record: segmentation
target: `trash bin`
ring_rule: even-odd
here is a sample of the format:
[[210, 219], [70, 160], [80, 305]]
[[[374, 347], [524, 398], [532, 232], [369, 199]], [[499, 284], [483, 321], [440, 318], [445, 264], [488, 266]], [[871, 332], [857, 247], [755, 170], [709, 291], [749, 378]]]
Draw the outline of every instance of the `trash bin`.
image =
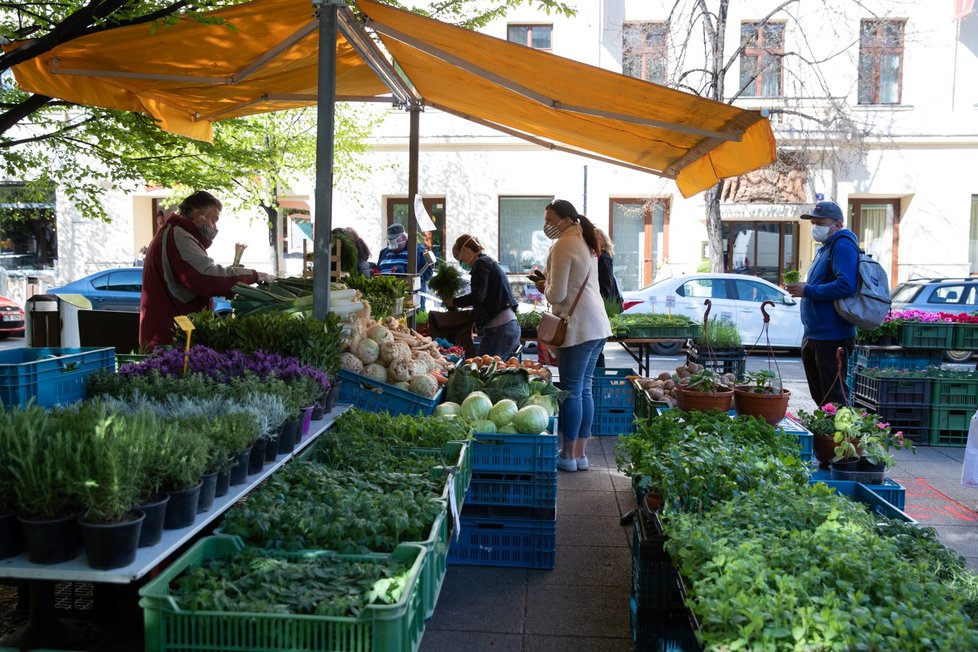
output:
[[26, 298], [25, 305], [26, 320], [25, 329], [25, 338], [29, 347], [61, 347], [61, 318], [59, 306], [60, 300], [56, 295], [35, 294]]

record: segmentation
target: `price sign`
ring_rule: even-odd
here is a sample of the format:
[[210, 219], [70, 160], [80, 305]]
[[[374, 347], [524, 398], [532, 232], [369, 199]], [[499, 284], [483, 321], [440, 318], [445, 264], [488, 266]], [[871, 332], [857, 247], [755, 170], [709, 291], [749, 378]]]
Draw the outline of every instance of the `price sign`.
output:
[[655, 310], [657, 302], [657, 297], [655, 296], [650, 296], [647, 301], [650, 304], [651, 308], [651, 312], [655, 312]]
[[720, 315], [720, 320], [728, 322], [733, 323], [733, 317], [732, 312], [721, 312]]
[[175, 316], [174, 321], [178, 328], [186, 333], [186, 338], [184, 360], [184, 366], [183, 375], [186, 376], [189, 362], [189, 349], [190, 349], [192, 333], [194, 329], [194, 325], [186, 315]]
[[666, 306], [669, 314], [671, 316], [672, 309], [675, 308], [676, 302], [676, 295], [667, 295], [665, 301]]

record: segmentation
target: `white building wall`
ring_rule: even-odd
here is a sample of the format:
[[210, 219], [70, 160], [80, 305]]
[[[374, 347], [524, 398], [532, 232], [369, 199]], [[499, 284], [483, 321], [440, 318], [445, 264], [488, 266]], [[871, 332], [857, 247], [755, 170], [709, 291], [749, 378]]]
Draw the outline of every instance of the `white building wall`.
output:
[[[784, 98], [741, 98], [736, 104], [752, 108], [795, 108], [824, 116], [835, 103], [873, 135], [855, 152], [852, 167], [835, 175], [824, 169], [809, 170], [809, 200], [820, 192], [844, 205], [851, 198], [899, 198], [901, 205], [898, 276], [964, 274], [969, 270], [968, 252], [970, 200], [978, 191], [974, 165], [978, 155], [978, 15], [959, 23], [951, 22], [951, 3], [935, 4], [904, 0], [869, 0], [857, 5], [847, 0], [800, 0], [788, 7], [787, 48], [810, 60], [821, 60], [817, 76], [794, 57], [785, 61]], [[492, 256], [499, 255], [499, 197], [519, 195], [563, 197], [584, 211], [584, 169], [587, 165], [587, 214], [597, 225], [607, 229], [612, 198], [661, 197], [670, 199], [668, 273], [692, 272], [700, 262], [702, 242], [706, 240], [703, 195], [684, 200], [670, 181], [576, 156], [549, 151], [429, 108], [421, 115], [420, 194], [446, 198], [448, 246], [464, 231], [482, 238]], [[590, 0], [579, 3], [579, 15], [570, 19], [521, 6], [483, 31], [505, 39], [507, 23], [553, 24], [553, 53], [620, 72], [622, 22], [666, 19], [674, 3], [670, 0]], [[375, 258], [383, 245], [387, 199], [407, 196], [409, 118], [405, 112], [368, 103], [361, 110], [388, 112], [388, 119], [376, 130], [365, 158], [372, 171], [360, 184], [334, 192], [333, 225], [354, 227], [369, 245]], [[148, 191], [125, 197], [106, 196], [106, 210], [112, 225], [82, 222], [67, 206], [58, 208], [62, 279], [76, 278], [97, 269], [131, 262], [146, 236], [144, 221], [152, 219]], [[846, 45], [858, 43], [859, 20], [876, 15], [907, 18], [901, 104], [892, 106], [857, 107], [857, 46], [838, 54]], [[231, 262], [234, 242], [248, 242], [244, 264], [269, 270], [267, 238], [263, 214], [256, 210], [227, 208], [222, 215], [220, 234], [211, 252], [220, 263]], [[763, 19], [778, 3], [772, 0], [732, 2], [726, 28], [727, 56], [739, 45], [741, 21]], [[799, 132], [797, 119], [779, 116], [772, 120], [780, 145], [789, 147], [822, 135]], [[703, 66], [702, 29], [697, 25], [690, 32], [692, 45], [681, 52], [680, 36], [673, 37], [673, 54], [684, 56], [683, 69]], [[802, 228], [800, 248], [803, 270], [812, 251], [806, 228]], [[739, 64], [732, 65], [725, 81], [728, 94], [739, 85]], [[680, 34], [689, 24], [674, 20]], [[686, 81], [695, 86], [702, 81], [691, 75]], [[733, 211], [751, 212], [741, 205]], [[798, 100], [804, 94], [818, 99]]]

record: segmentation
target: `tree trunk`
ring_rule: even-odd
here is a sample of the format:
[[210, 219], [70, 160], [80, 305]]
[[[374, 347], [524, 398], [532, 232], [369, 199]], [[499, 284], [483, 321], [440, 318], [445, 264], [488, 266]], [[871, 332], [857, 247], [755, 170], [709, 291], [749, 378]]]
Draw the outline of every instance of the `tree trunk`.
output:
[[269, 239], [269, 257], [272, 273], [276, 276], [283, 276], [283, 271], [280, 267], [281, 258], [279, 254], [279, 224], [280, 220], [279, 213], [276, 207], [262, 204], [261, 207], [266, 212], [267, 218], [267, 224]]
[[705, 192], [706, 208], [706, 221], [709, 249], [710, 270], [715, 273], [724, 272], [724, 252], [722, 233], [722, 225], [720, 213], [720, 199], [723, 185], [722, 181]]

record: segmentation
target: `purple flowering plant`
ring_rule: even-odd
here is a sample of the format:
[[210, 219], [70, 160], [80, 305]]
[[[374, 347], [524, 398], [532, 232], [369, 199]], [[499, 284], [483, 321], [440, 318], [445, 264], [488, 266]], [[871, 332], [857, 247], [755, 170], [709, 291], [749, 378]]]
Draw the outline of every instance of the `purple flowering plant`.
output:
[[[331, 388], [327, 373], [301, 363], [297, 358], [261, 351], [250, 353], [234, 350], [221, 353], [200, 345], [191, 347], [187, 361], [187, 373], [201, 375], [221, 383], [228, 383], [235, 379], [251, 375], [260, 378], [276, 378], [289, 383], [308, 379], [315, 380], [324, 395]], [[177, 349], [158, 350], [152, 356], [138, 363], [122, 365], [119, 370], [120, 376], [127, 377], [147, 376], [157, 372], [164, 376], [179, 378], [184, 375], [185, 351]]]

